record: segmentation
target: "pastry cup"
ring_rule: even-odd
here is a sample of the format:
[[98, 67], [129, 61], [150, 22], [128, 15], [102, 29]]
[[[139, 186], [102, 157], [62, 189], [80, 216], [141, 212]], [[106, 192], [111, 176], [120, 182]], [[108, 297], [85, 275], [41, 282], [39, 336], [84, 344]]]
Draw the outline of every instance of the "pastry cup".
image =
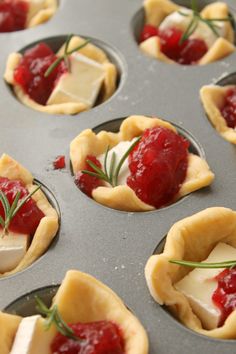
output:
[[[0, 277], [10, 275], [22, 270], [27, 267], [40, 257], [47, 249], [55, 236], [58, 230], [58, 216], [56, 210], [51, 206], [43, 192], [39, 190], [33, 194], [32, 197], [36, 203], [38, 208], [43, 212], [45, 216], [41, 219], [39, 224], [35, 232], [32, 236], [32, 241], [25, 255], [16, 268], [8, 272], [0, 273]], [[0, 159], [0, 176], [5, 177], [11, 180], [18, 180], [22, 181], [29, 193], [36, 189], [37, 185], [33, 184], [33, 177], [30, 172], [21, 165], [16, 161], [9, 156], [5, 154], [3, 154]]]
[[[130, 141], [134, 138], [141, 135], [146, 129], [160, 126], [171, 130], [177, 132], [174, 126], [167, 122], [158, 118], [151, 118], [144, 116], [135, 115], [127, 118], [123, 121], [120, 127], [120, 131], [117, 133], [102, 131], [96, 135], [91, 129], [87, 129], [81, 132], [70, 144], [70, 157], [74, 174], [81, 170], [85, 167], [85, 162], [87, 155], [99, 156], [104, 153], [109, 145], [110, 149], [122, 141]], [[120, 185], [115, 187], [99, 187], [93, 190], [92, 195], [93, 199], [99, 203], [114, 209], [126, 211], [147, 211], [154, 210], [154, 207], [143, 202], [138, 198], [133, 190], [127, 185]], [[176, 200], [196, 190], [209, 185], [214, 180], [214, 175], [210, 170], [207, 162], [200, 157], [189, 152], [187, 174], [185, 180], [182, 185], [176, 198]]]
[[[23, 55], [19, 53], [11, 53], [7, 60], [6, 68], [4, 76], [5, 81], [12, 86], [15, 93], [20, 102], [29, 107], [41, 112], [52, 114], [75, 114], [92, 108], [84, 103], [80, 102], [69, 102], [57, 104], [45, 105], [46, 106], [39, 104], [31, 99], [29, 95], [25, 93], [21, 86], [15, 83], [14, 78], [14, 71], [18, 65]], [[117, 70], [114, 64], [111, 63], [103, 50], [92, 44], [88, 43], [86, 46], [78, 51], [81, 54], [93, 60], [102, 65], [103, 65], [105, 73], [105, 77], [99, 96], [102, 103], [109, 98], [113, 94], [116, 89], [117, 75]], [[84, 43], [84, 39], [78, 36], [74, 36], [71, 40], [68, 47], [68, 51], [70, 51]], [[65, 52], [64, 51], [65, 43], [56, 54], [61, 55]]]
[[[236, 49], [234, 45], [234, 31], [230, 23], [226, 22], [225, 24], [226, 28], [226, 33], [225, 37], [219, 37], [215, 42], [208, 50], [206, 54], [199, 60], [198, 65], [205, 65], [221, 59], [234, 52]], [[145, 23], [158, 27], [165, 18], [173, 12], [178, 11], [181, 7], [169, 0], [144, 0], [145, 19]], [[157, 35], [146, 40], [139, 45], [141, 50], [148, 55], [167, 63], [177, 63], [169, 58], [163, 53], [161, 51], [161, 42]], [[201, 12], [201, 14], [205, 19], [222, 18], [227, 18], [229, 11], [227, 4], [220, 2], [216, 2], [206, 6]]]
[[39, 25], [49, 20], [55, 13], [57, 9], [57, 0], [44, 0], [44, 8], [37, 12], [26, 24], [26, 28], [31, 28]]
[[236, 87], [232, 85], [223, 86], [211, 85], [206, 85], [201, 88], [200, 93], [200, 97], [205, 111], [208, 117], [212, 124], [222, 137], [226, 140], [236, 145], [236, 130], [227, 126], [226, 122], [224, 118], [221, 113], [220, 109], [224, 104], [225, 96], [227, 91], [231, 88]]
[[194, 314], [190, 305], [186, 297], [180, 292], [175, 289], [174, 284], [184, 277], [184, 276], [193, 269], [186, 267], [175, 265], [168, 262], [172, 259], [181, 260], [188, 260], [200, 262], [207, 258], [210, 253], [217, 243], [224, 242], [236, 248], [236, 212], [226, 208], [220, 207], [213, 207], [204, 210], [194, 215], [181, 220], [174, 224], [168, 233], [163, 253], [151, 256], [147, 262], [145, 269], [145, 274], [148, 287], [153, 298], [161, 305], [166, 305], [171, 312], [187, 327], [197, 332], [214, 338], [229, 339], [236, 339], [236, 311], [233, 311], [226, 320], [223, 326], [216, 329], [210, 330], [203, 329], [199, 318]]
[[[119, 297], [108, 287], [90, 275], [74, 270], [67, 271], [67, 273], [53, 301], [53, 305], [56, 304], [63, 319], [66, 323], [89, 322], [105, 320], [110, 321], [118, 325], [122, 332], [125, 344], [125, 354], [148, 354], [148, 341], [147, 334], [137, 318], [130, 312]], [[0, 350], [1, 354], [9, 354], [18, 326], [21, 320], [19, 316], [10, 315], [0, 312], [0, 324], [2, 324], [3, 329], [0, 340]], [[55, 329], [51, 327], [49, 336], [53, 339], [55, 333]]]

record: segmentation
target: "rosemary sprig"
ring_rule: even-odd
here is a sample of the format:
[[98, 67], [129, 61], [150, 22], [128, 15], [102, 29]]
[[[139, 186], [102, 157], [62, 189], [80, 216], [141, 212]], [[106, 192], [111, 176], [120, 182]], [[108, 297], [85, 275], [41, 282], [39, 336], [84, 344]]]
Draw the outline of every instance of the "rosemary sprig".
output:
[[221, 262], [208, 263], [200, 262], [184, 261], [178, 260], [169, 260], [169, 262], [175, 264], [189, 267], [196, 268], [202, 268], [206, 269], [213, 268], [232, 268], [236, 266], [236, 260], [227, 261]]
[[32, 195], [38, 191], [41, 187], [41, 185], [39, 185], [39, 186], [26, 196], [18, 203], [20, 198], [20, 193], [19, 191], [17, 192], [11, 206], [4, 192], [0, 190], [0, 201], [3, 207], [4, 213], [4, 218], [0, 216], [0, 223], [3, 228], [3, 230], [2, 237], [3, 237], [9, 233], [9, 227], [10, 223], [13, 218], [24, 204], [30, 199]]
[[[233, 17], [229, 16], [225, 18], [219, 18], [207, 19], [203, 18], [198, 10], [197, 1], [198, 0], [191, 0], [192, 18], [188, 26], [182, 36], [179, 42], [180, 45], [185, 41], [194, 33], [197, 28], [200, 21], [205, 23], [212, 31], [215, 35], [216, 37], [220, 37], [219, 33], [218, 32], [219, 26], [215, 23], [216, 21], [220, 22], [224, 22], [227, 21], [232, 22], [232, 18]], [[178, 12], [183, 16], [188, 17], [189, 15], [181, 11]]]
[[69, 34], [71, 35], [68, 35], [65, 45], [64, 52], [64, 54], [58, 57], [49, 67], [44, 74], [44, 77], [48, 77], [60, 63], [61, 62], [64, 60], [68, 70], [70, 73], [70, 63], [69, 56], [73, 53], [80, 50], [81, 49], [87, 45], [90, 41], [90, 39], [85, 40], [85, 42], [69, 51], [68, 50], [69, 44], [72, 38], [73, 38], [73, 34]]
[[62, 318], [59, 312], [57, 305], [55, 305], [51, 308], [49, 309], [40, 298], [36, 295], [35, 298], [37, 311], [41, 314], [46, 317], [45, 324], [45, 330], [49, 330], [53, 323], [56, 327], [59, 333], [76, 341], [78, 341], [83, 342], [84, 340], [75, 335], [75, 334], [72, 328], [70, 328]]
[[87, 164], [95, 171], [82, 170], [81, 172], [100, 179], [103, 180], [108, 183], [113, 187], [117, 186], [118, 182], [119, 173], [122, 166], [124, 162], [127, 158], [133, 149], [137, 144], [140, 141], [141, 137], [138, 137], [131, 145], [127, 151], [124, 154], [116, 166], [116, 156], [115, 152], [112, 153], [110, 167], [108, 173], [107, 165], [107, 161], [109, 150], [109, 145], [107, 148], [104, 158], [104, 171], [93, 163], [90, 159], [86, 160]]

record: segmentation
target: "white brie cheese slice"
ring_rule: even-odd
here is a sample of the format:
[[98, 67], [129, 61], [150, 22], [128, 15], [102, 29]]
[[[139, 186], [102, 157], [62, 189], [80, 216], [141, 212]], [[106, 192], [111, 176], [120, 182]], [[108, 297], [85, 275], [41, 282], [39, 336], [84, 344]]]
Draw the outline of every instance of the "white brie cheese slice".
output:
[[9, 234], [3, 237], [0, 234], [0, 273], [3, 273], [11, 270], [15, 268], [20, 262], [26, 253], [28, 245], [29, 239], [29, 235], [26, 235], [9, 232]]
[[[210, 330], [218, 327], [220, 320], [221, 316], [221, 312], [218, 307], [214, 304], [212, 300], [212, 296], [218, 285], [217, 280], [214, 279], [218, 274], [224, 270], [223, 268], [211, 269], [204, 269], [196, 268], [192, 271], [181, 280], [175, 284], [175, 288], [186, 296], [194, 312], [198, 317], [201, 321], [204, 328]], [[213, 262], [220, 262], [232, 260], [236, 260], [236, 249], [224, 243], [219, 243], [212, 251], [207, 259], [203, 261], [208, 263]]]
[[52, 326], [49, 330], [45, 330], [44, 325], [44, 320], [38, 315], [27, 317], [22, 319], [18, 328], [13, 344], [12, 348], [9, 354], [51, 354], [50, 345], [55, 335], [55, 330]]
[[64, 74], [60, 77], [56, 86], [48, 99], [47, 104], [48, 105], [70, 102], [80, 102], [92, 107], [97, 99], [100, 89], [105, 77], [105, 73], [104, 68], [102, 65], [91, 59], [90, 59], [83, 55], [78, 53], [73, 53], [70, 57], [70, 72]]
[[45, 0], [28, 0], [29, 4], [29, 10], [27, 16], [27, 23], [29, 23], [32, 18], [41, 10], [45, 8]]
[[[185, 8], [181, 8], [179, 13], [179, 11], [174, 12], [166, 17], [162, 22], [159, 28], [163, 30], [174, 27], [179, 29], [184, 32], [190, 24], [192, 17], [192, 10]], [[198, 25], [195, 31], [189, 38], [203, 39], [209, 48], [212, 46], [218, 37], [214, 33], [207, 24], [202, 21], [198, 21]], [[214, 23], [217, 27], [216, 29], [220, 37], [225, 37], [225, 22], [221, 21], [215, 21]], [[188, 16], [180, 15], [180, 11], [181, 12]]]
[[[123, 156], [136, 139], [135, 137], [132, 141], [123, 141], [118, 144], [110, 150], [109, 150], [107, 158], [107, 170], [109, 173], [111, 162], [113, 152], [115, 152], [116, 158], [115, 162], [116, 161], [115, 165], [116, 167]], [[118, 179], [118, 185], [125, 185], [126, 183], [127, 178], [130, 174], [130, 171], [128, 165], [128, 157], [124, 162], [120, 170], [119, 176]], [[96, 157], [100, 162], [104, 168], [104, 164], [105, 154], [103, 154]]]

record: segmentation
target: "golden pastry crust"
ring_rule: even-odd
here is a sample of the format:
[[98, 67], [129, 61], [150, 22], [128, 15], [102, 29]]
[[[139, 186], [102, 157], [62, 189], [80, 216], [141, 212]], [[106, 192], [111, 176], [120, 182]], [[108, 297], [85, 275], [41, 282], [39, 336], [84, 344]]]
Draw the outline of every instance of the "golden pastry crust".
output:
[[[175, 127], [169, 123], [158, 118], [151, 118], [144, 116], [130, 116], [123, 121], [120, 127], [120, 131], [116, 133], [101, 131], [97, 135], [89, 129], [84, 130], [70, 143], [70, 156], [74, 174], [85, 167], [85, 160], [88, 155], [98, 156], [106, 152], [107, 146], [111, 148], [123, 141], [130, 141], [134, 138], [141, 135], [146, 129], [161, 126], [176, 132]], [[109, 187], [99, 187], [93, 190], [92, 195], [96, 201], [106, 206], [116, 209], [126, 211], [143, 211], [154, 210], [154, 207], [143, 202], [138, 198], [133, 190], [128, 185], [121, 185], [113, 188]], [[214, 174], [210, 171], [209, 167], [205, 161], [197, 155], [189, 154], [188, 168], [186, 178], [179, 191], [177, 198], [178, 199], [198, 189], [209, 185], [214, 180]]]
[[[234, 32], [230, 22], [225, 22], [226, 32], [225, 37], [219, 37], [209, 49], [205, 55], [199, 60], [198, 65], [205, 65], [221, 59], [234, 52], [236, 49], [234, 45]], [[145, 23], [158, 27], [164, 19], [166, 17], [172, 13], [179, 10], [181, 6], [178, 6], [169, 0], [144, 0], [145, 19]], [[144, 41], [139, 45], [141, 50], [148, 55], [167, 63], [177, 63], [161, 52], [161, 44], [159, 36], [154, 36]], [[215, 2], [205, 7], [201, 12], [202, 16], [207, 19], [220, 18], [224, 18], [228, 17], [229, 10], [227, 4], [220, 2]]]
[[[22, 57], [21, 53], [11, 53], [8, 58], [4, 75], [4, 79], [8, 84], [12, 85], [15, 93], [20, 102], [21, 102], [25, 105], [38, 111], [50, 114], [76, 114], [91, 108], [84, 103], [80, 102], [70, 102], [57, 104], [47, 105], [43, 105], [39, 104], [33, 100], [24, 92], [20, 86], [14, 82], [14, 71], [18, 65]], [[109, 98], [116, 90], [117, 74], [117, 70], [114, 64], [110, 63], [104, 51], [101, 49], [90, 43], [88, 43], [85, 47], [80, 50], [79, 49], [79, 53], [103, 65], [105, 74], [104, 82], [100, 91], [100, 97], [102, 103]], [[79, 46], [85, 41], [82, 37], [74, 36], [71, 40], [68, 47], [68, 51], [70, 51], [74, 48]], [[56, 54], [63, 55], [65, 45], [63, 45]]]
[[[57, 304], [59, 310], [64, 320], [69, 323], [84, 322], [90, 322], [102, 320], [111, 321], [115, 323], [121, 328], [125, 342], [125, 354], [143, 354], [148, 353], [148, 341], [146, 333], [139, 321], [127, 308], [119, 297], [108, 287], [90, 275], [78, 271], [72, 270], [67, 272], [66, 276], [54, 299], [53, 304]], [[81, 302], [84, 305], [81, 307]]]
[[26, 24], [26, 28], [31, 28], [41, 24], [49, 20], [55, 13], [57, 9], [57, 0], [44, 0], [44, 7], [39, 11], [30, 19], [28, 20]]
[[210, 330], [203, 329], [200, 321], [193, 311], [186, 297], [180, 292], [175, 289], [174, 284], [184, 277], [192, 269], [187, 267], [183, 267], [169, 263], [169, 259], [188, 260], [200, 262], [207, 258], [214, 247], [220, 242], [224, 242], [236, 248], [236, 212], [226, 208], [220, 207], [212, 207], [204, 210], [194, 215], [181, 220], [174, 224], [168, 233], [163, 253], [151, 256], [146, 264], [145, 271], [146, 280], [151, 294], [156, 301], [161, 305], [167, 305], [170, 310], [184, 325], [197, 332], [211, 337], [225, 339], [236, 339], [236, 310], [231, 313], [223, 326], [216, 329]]
[[236, 145], [236, 130], [227, 126], [226, 122], [220, 111], [221, 107], [223, 107], [225, 99], [225, 95], [230, 88], [236, 87], [231, 85], [226, 86], [206, 85], [201, 88], [200, 93], [200, 97], [205, 111], [208, 117], [212, 124], [222, 137], [226, 140]]
[[9, 354], [13, 343], [16, 332], [21, 320], [21, 317], [7, 314], [6, 313], [0, 312], [0, 326], [1, 330], [0, 345], [0, 353], [3, 354]]
[[[120, 298], [108, 287], [90, 275], [74, 270], [67, 271], [67, 273], [53, 301], [53, 305], [57, 304], [59, 312], [66, 323], [89, 322], [104, 320], [111, 321], [119, 326], [122, 332], [125, 344], [125, 354], [148, 354], [148, 340], [146, 332], [138, 320], [127, 308]], [[10, 349], [20, 321], [19, 317], [4, 314], [0, 312], [0, 324], [2, 323], [6, 329], [0, 337], [0, 344], [1, 354], [9, 354]]]
[[[31, 264], [37, 259], [46, 251], [50, 244], [52, 240], [55, 236], [58, 230], [58, 216], [56, 210], [51, 206], [43, 192], [39, 190], [32, 195], [32, 199], [34, 199], [39, 209], [43, 212], [45, 216], [41, 219], [39, 224], [32, 238], [32, 241], [25, 255], [19, 264], [11, 272], [0, 273], [0, 277], [9, 275], [17, 272], [25, 268]], [[38, 186], [33, 183], [33, 177], [30, 172], [21, 165], [16, 161], [9, 156], [5, 154], [3, 154], [0, 159], [0, 176], [5, 177], [11, 180], [21, 180], [25, 186], [28, 191], [31, 192]]]

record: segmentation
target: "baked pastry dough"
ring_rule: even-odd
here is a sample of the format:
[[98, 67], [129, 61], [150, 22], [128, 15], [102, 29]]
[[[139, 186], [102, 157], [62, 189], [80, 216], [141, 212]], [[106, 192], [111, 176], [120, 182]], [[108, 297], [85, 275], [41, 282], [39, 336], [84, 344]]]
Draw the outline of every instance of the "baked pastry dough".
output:
[[[15, 83], [14, 78], [14, 71], [18, 65], [23, 55], [19, 53], [11, 53], [8, 58], [4, 78], [8, 84], [12, 85], [15, 93], [18, 99], [25, 105], [38, 111], [47, 113], [52, 114], [75, 114], [89, 109], [90, 108], [87, 104], [80, 102], [66, 102], [57, 104], [45, 105], [45, 106], [38, 103], [31, 99], [18, 84]], [[79, 50], [79, 53], [95, 61], [103, 66], [105, 74], [105, 77], [99, 94], [99, 98], [102, 103], [109, 98], [114, 92], [116, 88], [117, 76], [117, 70], [114, 64], [111, 63], [103, 50], [92, 44], [89, 42], [86, 46]], [[84, 43], [84, 39], [75, 35], [69, 42], [68, 51], [70, 51]], [[61, 55], [64, 53], [64, 44], [56, 54]]]
[[[120, 127], [120, 131], [117, 133], [102, 131], [96, 135], [91, 129], [87, 129], [80, 133], [70, 144], [70, 157], [74, 174], [85, 168], [85, 162], [87, 155], [99, 156], [105, 152], [109, 145], [110, 149], [122, 141], [130, 141], [134, 138], [142, 134], [147, 129], [160, 126], [176, 132], [175, 127], [169, 123], [158, 118], [151, 118], [144, 116], [130, 116], [123, 121]], [[114, 187], [98, 187], [92, 191], [92, 197], [99, 203], [112, 208], [125, 211], [145, 211], [154, 210], [154, 207], [143, 202], [138, 198], [133, 190], [127, 185], [121, 185]], [[214, 180], [214, 175], [210, 170], [208, 165], [205, 160], [196, 155], [189, 153], [187, 173], [185, 180], [180, 189], [176, 199], [178, 199], [198, 189], [208, 185]]]
[[[138, 320], [127, 308], [119, 297], [108, 287], [90, 275], [74, 270], [67, 271], [67, 273], [52, 303], [57, 305], [61, 316], [66, 323], [89, 322], [104, 320], [111, 321], [119, 326], [122, 332], [125, 344], [125, 354], [148, 354], [148, 340], [146, 332]], [[0, 323], [2, 328], [0, 340], [0, 350], [1, 354], [9, 354], [21, 317], [10, 315], [0, 312]]]
[[212, 207], [204, 210], [192, 216], [186, 218], [174, 224], [168, 233], [163, 253], [151, 256], [146, 264], [145, 271], [146, 281], [152, 296], [161, 305], [166, 305], [175, 316], [184, 324], [192, 330], [211, 337], [225, 339], [236, 339], [236, 311], [233, 311], [226, 320], [223, 326], [212, 330], [203, 329], [200, 321], [193, 312], [187, 298], [180, 292], [175, 289], [174, 284], [184, 277], [187, 273], [191, 272], [191, 268], [181, 266], [169, 263], [170, 259], [183, 260], [188, 260], [200, 262], [207, 258], [211, 251], [220, 242], [224, 242], [236, 248], [236, 212], [226, 208], [220, 207]]
[[201, 88], [200, 92], [200, 96], [203, 106], [208, 117], [211, 122], [215, 128], [220, 134], [224, 139], [236, 145], [236, 130], [227, 126], [226, 122], [220, 111], [221, 107], [224, 105], [225, 95], [229, 89], [235, 87], [231, 85], [225, 86], [210, 85], [206, 85]]
[[[55, 13], [57, 9], [57, 0], [44, 0], [43, 8], [34, 15], [35, 16], [30, 17], [26, 24], [26, 28], [29, 28], [34, 27], [49, 20]], [[31, 2], [31, 0], [28, 1]]]
[[[213, 45], [208, 50], [204, 56], [198, 61], [198, 65], [208, 64], [221, 59], [227, 56], [235, 51], [234, 40], [234, 32], [230, 22], [225, 22], [225, 36], [217, 38]], [[144, 3], [145, 19], [145, 23], [158, 27], [165, 18], [172, 13], [179, 10], [181, 7], [169, 0], [145, 0]], [[163, 53], [161, 51], [161, 43], [159, 37], [155, 36], [149, 38], [140, 44], [140, 48], [142, 51], [150, 56], [167, 63], [177, 63], [169, 58]], [[202, 17], [207, 19], [220, 18], [227, 18], [229, 12], [227, 4], [220, 2], [215, 2], [205, 7], [201, 12]]]
[[[45, 216], [41, 219], [39, 224], [32, 238], [32, 241], [25, 255], [18, 265], [12, 271], [1, 274], [0, 273], [0, 277], [8, 275], [13, 274], [25, 268], [31, 264], [43, 254], [47, 249], [58, 230], [58, 216], [56, 210], [51, 206], [43, 192], [39, 190], [33, 194], [32, 197], [36, 203], [38, 208], [43, 212]], [[5, 177], [11, 180], [18, 180], [22, 181], [29, 193], [33, 191], [38, 185], [33, 184], [33, 177], [30, 172], [21, 165], [16, 161], [9, 156], [5, 154], [3, 154], [0, 159], [0, 176]]]

